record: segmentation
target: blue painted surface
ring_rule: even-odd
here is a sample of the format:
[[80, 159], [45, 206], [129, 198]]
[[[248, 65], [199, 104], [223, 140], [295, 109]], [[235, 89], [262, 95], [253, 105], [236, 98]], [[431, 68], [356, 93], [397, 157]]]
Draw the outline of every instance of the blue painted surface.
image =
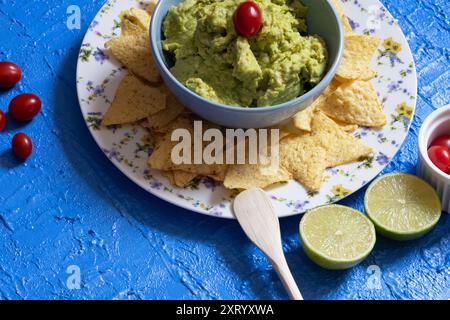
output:
[[[41, 96], [44, 106], [40, 115], [29, 124], [21, 125], [9, 122], [6, 131], [0, 134], [0, 299], [93, 299], [167, 299], [282, 299], [287, 298], [274, 272], [263, 256], [248, 242], [236, 223], [198, 215], [172, 206], [146, 193], [125, 178], [100, 151], [86, 129], [77, 102], [75, 86], [75, 70], [78, 51], [85, 29], [102, 4], [102, 0], [77, 0], [82, 10], [82, 29], [70, 31], [65, 27], [66, 9], [73, 2], [50, 0], [32, 1], [0, 0], [0, 60], [13, 60], [23, 67], [24, 80], [13, 90], [0, 93], [0, 108], [5, 111], [9, 102], [17, 93], [31, 91]], [[312, 264], [301, 250], [297, 232], [300, 216], [282, 220], [284, 247], [295, 277], [306, 299], [450, 299], [450, 216], [445, 214], [434, 231], [418, 241], [399, 243], [379, 237], [375, 250], [365, 262], [352, 270], [341, 272], [325, 271]], [[446, 0], [384, 1], [388, 8], [398, 20], [410, 43], [417, 65], [419, 80], [418, 112], [408, 138], [397, 156], [384, 172], [401, 171], [414, 172], [417, 156], [416, 142], [420, 124], [434, 108], [450, 103], [450, 3]], [[10, 140], [17, 131], [25, 131], [35, 142], [35, 154], [25, 163], [17, 162], [9, 151]], [[69, 290], [65, 283], [68, 277], [66, 270], [70, 265], [79, 265], [82, 281], [80, 290]], [[370, 289], [369, 265], [377, 265], [381, 272], [381, 289]], [[345, 200], [345, 204], [362, 210], [364, 190]]]

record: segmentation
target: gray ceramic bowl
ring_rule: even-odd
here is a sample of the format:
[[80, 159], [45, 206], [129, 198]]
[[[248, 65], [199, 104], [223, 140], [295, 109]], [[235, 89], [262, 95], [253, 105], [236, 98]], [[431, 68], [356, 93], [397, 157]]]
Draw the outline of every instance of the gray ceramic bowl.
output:
[[173, 76], [169, 70], [172, 66], [170, 58], [162, 48], [162, 24], [170, 7], [178, 4], [184, 0], [159, 0], [151, 19], [150, 36], [151, 47], [157, 65], [164, 80], [169, 88], [181, 102], [193, 112], [203, 118], [226, 127], [235, 128], [254, 128], [269, 127], [283, 122], [291, 118], [298, 112], [308, 107], [322, 92], [334, 77], [342, 57], [344, 42], [344, 36], [338, 15], [333, 6], [326, 0], [301, 0], [309, 8], [309, 13], [307, 19], [309, 34], [317, 34], [325, 40], [329, 53], [327, 71], [322, 81], [306, 94], [285, 103], [273, 106], [256, 108], [245, 108], [225, 105], [207, 100], [188, 89]]

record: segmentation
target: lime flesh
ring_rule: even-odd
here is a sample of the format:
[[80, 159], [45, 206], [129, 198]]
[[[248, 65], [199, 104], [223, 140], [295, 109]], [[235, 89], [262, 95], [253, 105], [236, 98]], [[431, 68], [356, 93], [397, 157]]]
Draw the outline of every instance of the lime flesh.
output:
[[374, 225], [365, 215], [358, 211], [348, 207], [337, 205], [329, 205], [314, 209], [306, 213], [300, 224], [300, 237], [305, 252], [315, 263], [324, 268], [334, 270], [339, 270], [351, 268], [365, 259], [371, 252], [375, 244], [376, 238]]
[[407, 240], [416, 239], [428, 233], [438, 222], [442, 211], [440, 200], [436, 192], [429, 184], [415, 176], [403, 173], [393, 173], [381, 177], [374, 181], [369, 187], [365, 195], [365, 208], [368, 215], [375, 225], [378, 232], [387, 237], [396, 240]]

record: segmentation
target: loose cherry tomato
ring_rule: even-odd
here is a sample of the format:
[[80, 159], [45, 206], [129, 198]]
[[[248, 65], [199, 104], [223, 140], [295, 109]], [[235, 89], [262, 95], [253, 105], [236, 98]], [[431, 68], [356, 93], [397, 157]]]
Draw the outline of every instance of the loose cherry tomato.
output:
[[32, 153], [32, 141], [28, 136], [23, 133], [18, 133], [13, 137], [12, 144], [12, 148], [13, 152], [17, 157], [22, 159], [24, 160], [28, 158]]
[[29, 93], [27, 94], [21, 94], [17, 96], [10, 102], [9, 107], [9, 113], [11, 117], [15, 120], [20, 121], [28, 121], [35, 117], [39, 112], [41, 108], [41, 102], [38, 96]]
[[431, 145], [432, 146], [440, 146], [448, 148], [450, 151], [450, 135], [444, 135], [439, 137], [435, 140], [433, 142]]
[[439, 169], [445, 173], [450, 174], [450, 150], [444, 147], [440, 146], [432, 146], [428, 151], [428, 155], [430, 159]]
[[5, 89], [13, 87], [16, 83], [20, 81], [22, 74], [22, 72], [19, 66], [11, 62], [4, 61], [0, 61], [0, 88]]
[[4, 130], [6, 123], [6, 117], [3, 111], [1, 109], [0, 112], [0, 132]]
[[240, 36], [248, 38], [255, 36], [259, 31], [262, 25], [262, 15], [261, 11], [259, 7], [255, 2], [251, 1], [245, 1], [239, 5], [235, 12], [234, 17], [234, 23], [236, 31]]

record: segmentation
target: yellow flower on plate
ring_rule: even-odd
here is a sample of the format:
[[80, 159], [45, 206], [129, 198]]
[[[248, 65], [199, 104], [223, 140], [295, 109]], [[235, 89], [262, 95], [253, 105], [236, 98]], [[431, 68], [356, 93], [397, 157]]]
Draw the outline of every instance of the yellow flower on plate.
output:
[[390, 49], [392, 53], [397, 54], [402, 50], [402, 45], [400, 43], [394, 42], [393, 43], [391, 49]]
[[151, 145], [153, 144], [153, 140], [151, 136], [150, 135], [146, 135], [142, 137], [141, 142], [145, 145]]
[[344, 185], [336, 185], [332, 188], [331, 192], [337, 197], [343, 197], [348, 195], [353, 191], [346, 188], [342, 186]]
[[385, 48], [395, 54], [398, 54], [402, 49], [402, 45], [399, 43], [395, 41], [394, 41], [392, 37], [391, 37], [384, 40], [383, 45]]
[[405, 102], [402, 103], [397, 105], [396, 112], [410, 119], [412, 118], [413, 110], [412, 108], [408, 106]]
[[383, 45], [386, 49], [390, 50], [392, 47], [392, 45], [394, 42], [392, 37], [385, 39]]

